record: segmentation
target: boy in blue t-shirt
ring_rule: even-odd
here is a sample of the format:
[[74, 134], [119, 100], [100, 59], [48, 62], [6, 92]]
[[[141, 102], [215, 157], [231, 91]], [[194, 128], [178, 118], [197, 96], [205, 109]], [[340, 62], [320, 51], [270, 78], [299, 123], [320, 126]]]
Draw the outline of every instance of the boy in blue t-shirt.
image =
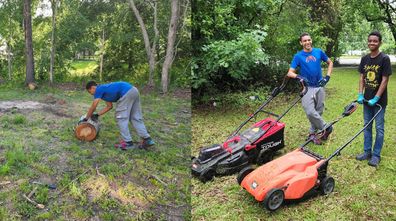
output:
[[[92, 117], [97, 117], [106, 113], [113, 108], [113, 102], [117, 102], [115, 113], [116, 120], [123, 140], [115, 146], [124, 150], [136, 148], [132, 141], [132, 139], [128, 125], [130, 121], [142, 139], [141, 144], [137, 147], [144, 148], [155, 144], [148, 133], [143, 121], [140, 102], [140, 96], [136, 87], [126, 82], [115, 82], [107, 84], [98, 85], [93, 81], [89, 81], [86, 86], [87, 92], [94, 96], [94, 100], [86, 116], [85, 120]], [[106, 107], [97, 114], [94, 113], [100, 100], [104, 100], [106, 103]]]
[[[320, 140], [314, 136], [315, 133], [325, 128], [326, 124], [322, 117], [322, 115], [324, 108], [325, 92], [323, 87], [329, 82], [333, 67], [333, 63], [321, 49], [315, 48], [312, 47], [312, 39], [308, 33], [303, 33], [300, 37], [300, 44], [302, 45], [303, 49], [294, 56], [287, 74], [287, 77], [301, 79], [308, 85], [308, 90], [302, 99], [302, 105], [309, 121], [311, 125], [309, 133], [308, 139], [313, 139], [314, 144], [321, 144], [321, 140], [326, 140], [332, 131], [332, 126], [328, 127]], [[321, 64], [322, 61], [328, 64], [327, 76], [323, 78]], [[295, 74], [298, 67], [299, 69], [299, 74]]]

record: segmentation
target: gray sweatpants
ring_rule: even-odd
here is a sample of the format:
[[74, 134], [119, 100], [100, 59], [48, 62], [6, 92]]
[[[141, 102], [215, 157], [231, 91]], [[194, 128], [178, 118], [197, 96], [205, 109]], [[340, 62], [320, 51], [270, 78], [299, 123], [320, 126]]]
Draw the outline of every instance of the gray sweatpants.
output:
[[128, 126], [129, 122], [131, 122], [137, 133], [141, 138], [147, 138], [151, 136], [148, 133], [144, 124], [143, 119], [140, 102], [140, 96], [138, 91], [136, 87], [132, 87], [125, 95], [118, 100], [116, 106], [115, 115], [119, 129], [122, 137], [124, 141], [133, 141]]
[[310, 129], [310, 133], [314, 133], [318, 130], [322, 130], [325, 127], [326, 123], [322, 118], [322, 114], [324, 109], [325, 91], [323, 87], [308, 87], [308, 91], [307, 92], [302, 99], [302, 105], [307, 117], [310, 122], [311, 126]]

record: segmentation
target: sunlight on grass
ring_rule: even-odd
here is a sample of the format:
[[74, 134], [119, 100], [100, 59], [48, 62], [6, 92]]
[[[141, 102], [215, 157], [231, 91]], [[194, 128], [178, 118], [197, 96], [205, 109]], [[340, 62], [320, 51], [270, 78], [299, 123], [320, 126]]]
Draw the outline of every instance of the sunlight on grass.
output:
[[98, 67], [99, 66], [96, 61], [85, 61], [81, 60], [79, 61], [75, 61], [71, 64], [71, 68], [69, 71], [70, 75], [73, 76], [79, 77], [82, 76], [87, 76], [93, 74]]

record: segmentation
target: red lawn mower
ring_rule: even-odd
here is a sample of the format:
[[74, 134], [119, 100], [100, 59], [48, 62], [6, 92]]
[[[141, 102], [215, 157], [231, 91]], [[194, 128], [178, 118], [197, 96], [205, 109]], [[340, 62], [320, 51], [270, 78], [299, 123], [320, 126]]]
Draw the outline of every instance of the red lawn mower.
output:
[[[293, 101], [291, 106], [281, 115], [274, 114], [263, 110], [280, 92], [284, 90], [289, 78], [285, 77], [282, 85], [274, 89], [267, 100], [247, 119], [229, 136], [225, 142], [221, 144], [217, 144], [202, 148], [197, 158], [193, 157], [191, 167], [193, 175], [197, 177], [203, 182], [209, 181], [216, 175], [223, 175], [232, 174], [238, 172], [245, 167], [253, 163], [262, 164], [272, 160], [275, 152], [284, 147], [284, 130], [285, 124], [279, 120], [288, 113], [306, 93], [306, 88], [303, 81], [298, 81], [302, 89], [298, 97]], [[275, 119], [269, 117], [256, 122], [255, 117], [261, 112], [269, 114], [277, 118]], [[254, 118], [255, 123], [251, 127], [240, 133], [238, 132], [249, 122]]]
[[[382, 109], [381, 105], [375, 104], [380, 107], [378, 111], [370, 121], [365, 126], [343, 145], [336, 150], [331, 156], [325, 158], [307, 149], [305, 146], [313, 140], [312, 138], [306, 142], [297, 149], [289, 153], [255, 169], [248, 167], [241, 170], [237, 178], [238, 183], [252, 195], [254, 196], [256, 200], [263, 203], [267, 210], [274, 211], [280, 207], [285, 200], [292, 200], [304, 198], [302, 197], [312, 190], [319, 190], [322, 194], [326, 195], [332, 192], [335, 186], [335, 182], [333, 178], [327, 175], [327, 169], [328, 163], [332, 158], [336, 156], [362, 132], [372, 122]], [[340, 119], [350, 115], [357, 109], [358, 103], [355, 101], [344, 108], [342, 115], [332, 122], [316, 136], [321, 136], [327, 128], [340, 120]]]

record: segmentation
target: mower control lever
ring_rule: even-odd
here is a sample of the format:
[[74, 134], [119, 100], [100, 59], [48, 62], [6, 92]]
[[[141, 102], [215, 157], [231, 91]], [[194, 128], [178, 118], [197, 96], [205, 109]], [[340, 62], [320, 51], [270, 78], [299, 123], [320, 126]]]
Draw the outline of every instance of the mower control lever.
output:
[[355, 100], [344, 108], [344, 111], [342, 115], [344, 116], [348, 116], [350, 115], [357, 109], [358, 105], [357, 101]]
[[302, 97], [306, 94], [308, 90], [306, 86], [307, 86], [307, 83], [302, 79], [300, 79], [299, 82], [302, 88], [302, 89], [299, 95], [301, 96], [299, 97]]

